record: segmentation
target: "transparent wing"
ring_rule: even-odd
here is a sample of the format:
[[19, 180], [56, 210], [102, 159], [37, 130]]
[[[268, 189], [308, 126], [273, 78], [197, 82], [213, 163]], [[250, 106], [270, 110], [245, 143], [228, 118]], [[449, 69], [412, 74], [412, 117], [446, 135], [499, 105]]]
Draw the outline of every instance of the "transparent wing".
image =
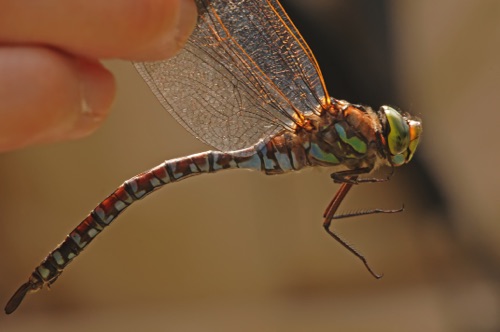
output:
[[182, 51], [174, 57], [166, 61], [136, 63], [135, 66], [165, 108], [188, 130], [199, 139], [216, 148], [224, 151], [244, 148], [284, 130], [292, 130], [301, 125], [305, 116], [319, 112], [329, 101], [320, 71], [311, 51], [277, 0], [197, 0], [199, 15], [197, 27]]

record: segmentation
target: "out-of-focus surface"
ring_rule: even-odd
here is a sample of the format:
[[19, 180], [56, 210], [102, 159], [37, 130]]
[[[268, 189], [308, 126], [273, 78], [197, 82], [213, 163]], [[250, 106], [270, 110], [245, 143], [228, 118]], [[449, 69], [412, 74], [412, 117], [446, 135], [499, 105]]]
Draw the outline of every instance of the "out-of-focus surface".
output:
[[[391, 49], [395, 100], [385, 100], [422, 117], [424, 125], [423, 140], [416, 163], [397, 170], [390, 183], [356, 186], [342, 210], [376, 207], [393, 208], [404, 202], [407, 210], [399, 215], [366, 217], [337, 222], [334, 226], [367, 257], [372, 266], [386, 276], [376, 282], [359, 262], [322, 231], [321, 214], [338, 186], [332, 184], [327, 171], [308, 170], [295, 174], [272, 177], [246, 171], [232, 171], [198, 177], [171, 185], [133, 206], [110, 227], [67, 269], [51, 290], [30, 295], [12, 316], [0, 315], [0, 331], [103, 331], [107, 330], [226, 331], [496, 331], [500, 328], [499, 278], [500, 274], [500, 207], [498, 198], [500, 153], [496, 150], [500, 99], [500, 1], [435, 0], [385, 2]], [[191, 136], [165, 112], [128, 62], [108, 62], [119, 82], [119, 94], [109, 121], [95, 135], [84, 140], [28, 149], [0, 156], [0, 301], [3, 305], [34, 268], [96, 204], [127, 178], [169, 159], [210, 149]], [[350, 20], [338, 16], [349, 1], [296, 1], [293, 10], [304, 15], [326, 15], [324, 19], [306, 18], [306, 22], [344, 23], [340, 30], [355, 31], [361, 18], [352, 10]], [[350, 48], [328, 38], [328, 30], [322, 39], [337, 51], [349, 54]], [[359, 84], [371, 86], [374, 96], [383, 87], [369, 75]], [[367, 50], [366, 57], [356, 53], [355, 61], [378, 63]], [[331, 87], [333, 97], [348, 99]], [[328, 60], [318, 55], [320, 65]], [[353, 9], [365, 2], [356, 1]], [[352, 102], [370, 102], [361, 98]]]

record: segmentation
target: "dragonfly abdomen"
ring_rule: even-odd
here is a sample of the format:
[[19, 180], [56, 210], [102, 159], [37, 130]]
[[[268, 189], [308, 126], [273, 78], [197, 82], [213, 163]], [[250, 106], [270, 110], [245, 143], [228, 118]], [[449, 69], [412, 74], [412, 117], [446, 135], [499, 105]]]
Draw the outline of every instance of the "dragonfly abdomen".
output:
[[182, 180], [189, 177], [205, 173], [213, 173], [221, 170], [241, 168], [262, 171], [268, 174], [278, 174], [304, 167], [305, 153], [301, 147], [291, 147], [287, 142], [287, 135], [282, 135], [274, 138], [266, 143], [260, 143], [250, 148], [229, 152], [209, 151], [181, 158], [169, 160], [157, 166], [126, 181], [96, 207], [91, 212], [66, 238], [63, 242], [52, 251], [33, 272], [28, 281], [19, 288], [9, 302], [6, 311], [11, 312], [17, 307], [28, 292], [33, 292], [53, 283], [62, 273], [65, 267], [89, 245], [95, 237], [114, 221], [126, 208], [135, 202], [167, 184]]

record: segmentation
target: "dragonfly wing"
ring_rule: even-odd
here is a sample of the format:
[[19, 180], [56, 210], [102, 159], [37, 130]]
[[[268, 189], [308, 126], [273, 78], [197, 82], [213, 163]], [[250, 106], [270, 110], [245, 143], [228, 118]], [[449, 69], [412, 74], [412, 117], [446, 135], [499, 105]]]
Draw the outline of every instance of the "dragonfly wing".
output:
[[184, 48], [174, 57], [165, 61], [134, 63], [137, 69], [165, 108], [188, 130], [199, 139], [216, 148], [224, 151], [244, 148], [284, 130], [294, 130], [304, 116], [320, 112], [323, 105], [329, 102], [319, 68], [309, 48], [277, 1], [256, 0], [197, 0], [199, 15], [197, 27]]

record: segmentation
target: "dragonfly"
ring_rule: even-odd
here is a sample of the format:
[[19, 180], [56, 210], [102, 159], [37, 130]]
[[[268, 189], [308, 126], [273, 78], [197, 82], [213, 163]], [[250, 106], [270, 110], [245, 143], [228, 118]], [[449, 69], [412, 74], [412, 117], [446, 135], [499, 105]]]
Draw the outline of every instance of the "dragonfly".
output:
[[422, 131], [421, 119], [387, 106], [381, 106], [378, 110], [331, 97], [327, 91], [320, 68], [311, 50], [278, 0], [196, 0], [198, 11], [197, 27], [182, 51], [172, 58], [164, 61], [134, 63], [135, 67], [166, 110], [193, 135], [216, 149], [167, 161], [126, 181], [92, 210], [88, 216], [34, 269], [28, 280], [14, 293], [4, 309], [7, 315], [15, 311], [27, 294], [52, 285], [72, 261], [129, 206], [165, 185], [177, 182], [196, 175], [232, 169], [250, 169], [273, 175], [296, 171], [309, 167], [327, 167], [332, 171], [331, 177], [340, 187], [323, 214], [323, 226], [326, 232], [360, 260], [374, 277], [381, 278], [370, 266], [364, 256], [341, 238], [331, 227], [332, 220], [378, 213], [400, 213], [403, 208], [392, 210], [374, 209], [342, 214], [336, 212], [352, 187], [361, 183], [386, 181], [390, 178], [375, 178], [368, 175], [381, 166], [398, 167], [409, 162], [415, 153]]

